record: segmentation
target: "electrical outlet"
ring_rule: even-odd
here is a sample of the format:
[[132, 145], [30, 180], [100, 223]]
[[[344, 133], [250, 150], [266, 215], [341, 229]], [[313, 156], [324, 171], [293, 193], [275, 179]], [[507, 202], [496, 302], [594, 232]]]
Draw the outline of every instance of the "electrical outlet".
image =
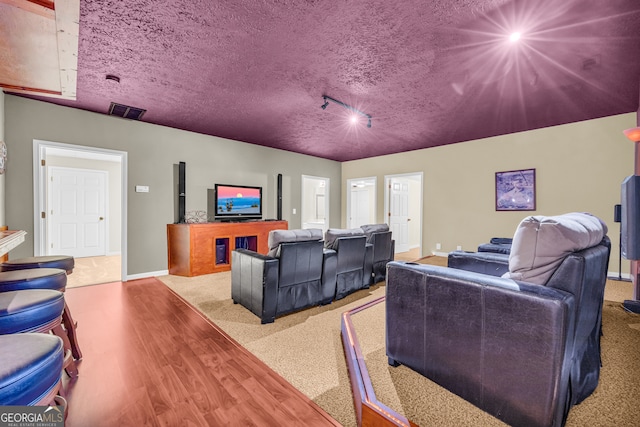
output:
[[441, 245], [440, 243], [436, 243], [436, 249], [439, 250], [441, 249]]
[[293, 208], [292, 211], [293, 214], [295, 215], [297, 211], [296, 208]]
[[457, 248], [457, 250], [460, 250], [458, 251], [462, 250], [462, 246], [458, 245]]

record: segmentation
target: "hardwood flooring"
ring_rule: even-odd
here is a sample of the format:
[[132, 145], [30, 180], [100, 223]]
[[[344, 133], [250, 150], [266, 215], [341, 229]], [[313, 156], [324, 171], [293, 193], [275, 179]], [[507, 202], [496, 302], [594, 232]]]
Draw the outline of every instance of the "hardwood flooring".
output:
[[84, 357], [78, 364], [79, 376], [73, 380], [65, 379], [64, 383], [68, 405], [66, 427], [153, 426], [340, 426], [326, 412], [220, 330], [158, 280], [152, 278], [67, 289], [65, 296], [77, 323], [78, 338]]

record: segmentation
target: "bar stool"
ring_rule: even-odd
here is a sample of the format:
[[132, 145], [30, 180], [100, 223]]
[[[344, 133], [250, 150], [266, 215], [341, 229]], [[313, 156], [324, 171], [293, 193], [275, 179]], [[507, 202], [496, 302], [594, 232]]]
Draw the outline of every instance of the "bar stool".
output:
[[10, 271], [37, 268], [55, 268], [65, 270], [67, 274], [72, 274], [75, 264], [74, 257], [63, 255], [54, 255], [52, 256], [41, 256], [29, 257], [6, 261], [0, 265], [0, 271]]
[[[0, 292], [13, 291], [29, 289], [50, 289], [65, 292], [67, 277], [65, 270], [53, 268], [34, 268], [30, 269], [9, 271], [0, 272]], [[62, 323], [69, 339], [74, 359], [79, 360], [83, 357], [78, 344], [76, 332], [76, 324], [72, 317], [68, 306], [65, 301], [62, 317]]]
[[56, 404], [56, 397], [60, 390], [61, 384], [60, 374], [62, 369], [64, 356], [62, 340], [57, 336], [39, 333], [24, 333], [22, 334], [0, 335], [0, 405], [45, 405]]
[[66, 333], [62, 328], [61, 319], [64, 308], [64, 293], [55, 290], [45, 289], [31, 289], [27, 290], [0, 292], [0, 335], [28, 333], [47, 333], [51, 332], [62, 340], [64, 351], [63, 367], [71, 378], [75, 378], [78, 373], [76, 365], [72, 355], [70, 342]]

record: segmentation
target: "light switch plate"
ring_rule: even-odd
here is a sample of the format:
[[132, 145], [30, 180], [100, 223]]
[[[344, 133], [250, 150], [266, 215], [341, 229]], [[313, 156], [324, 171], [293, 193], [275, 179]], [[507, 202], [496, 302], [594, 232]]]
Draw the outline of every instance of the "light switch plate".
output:
[[137, 185], [136, 184], [135, 191], [138, 192], [143, 192], [148, 193], [149, 191], [149, 186]]

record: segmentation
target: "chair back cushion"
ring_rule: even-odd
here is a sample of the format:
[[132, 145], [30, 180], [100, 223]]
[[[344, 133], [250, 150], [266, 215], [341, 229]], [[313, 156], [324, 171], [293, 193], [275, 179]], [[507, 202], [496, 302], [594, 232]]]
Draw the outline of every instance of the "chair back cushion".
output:
[[386, 232], [389, 231], [389, 227], [387, 224], [383, 223], [381, 224], [372, 224], [362, 225], [361, 228], [367, 237], [367, 243], [370, 243], [372, 239], [374, 233]]
[[308, 241], [317, 241], [322, 240], [322, 229], [312, 228], [310, 229], [275, 230], [269, 231], [268, 242], [269, 251], [267, 255], [274, 257], [277, 257], [278, 253], [278, 249], [281, 243], [299, 242]]
[[556, 269], [560, 265], [567, 255], [599, 244], [607, 233], [607, 226], [597, 217], [587, 213], [569, 213], [564, 215], [552, 216], [530, 216], [523, 219], [520, 223], [515, 233], [509, 257], [509, 271], [503, 277], [545, 285]]
[[359, 236], [363, 236], [365, 235], [364, 231], [360, 228], [348, 229], [334, 229], [330, 228], [325, 232], [324, 244], [325, 248], [337, 250], [337, 239], [342, 237]]

